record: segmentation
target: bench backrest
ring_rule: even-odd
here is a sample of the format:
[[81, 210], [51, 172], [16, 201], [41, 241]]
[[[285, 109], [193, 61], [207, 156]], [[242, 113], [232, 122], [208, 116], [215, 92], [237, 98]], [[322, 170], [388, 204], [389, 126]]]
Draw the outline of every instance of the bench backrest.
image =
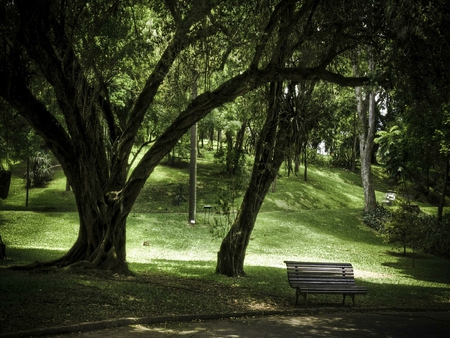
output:
[[285, 261], [287, 268], [288, 279], [290, 284], [292, 285], [320, 283], [333, 284], [355, 284], [353, 268], [350, 263], [318, 263]]

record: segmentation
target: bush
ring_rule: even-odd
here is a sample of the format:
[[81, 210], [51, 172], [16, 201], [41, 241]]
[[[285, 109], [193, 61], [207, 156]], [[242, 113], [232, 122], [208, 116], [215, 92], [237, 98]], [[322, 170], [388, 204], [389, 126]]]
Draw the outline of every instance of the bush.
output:
[[363, 220], [366, 225], [382, 234], [384, 234], [386, 230], [385, 231], [385, 226], [389, 221], [391, 217], [391, 213], [390, 210], [379, 204], [377, 204], [377, 208], [374, 212], [370, 213], [365, 212], [363, 216]]
[[414, 249], [420, 249], [427, 253], [444, 258], [450, 259], [450, 215], [445, 215], [443, 219], [439, 221], [436, 216], [428, 215], [419, 211], [413, 206], [407, 203], [403, 203], [393, 212], [381, 205], [377, 205], [375, 212], [371, 213], [364, 213], [363, 220], [366, 225], [384, 235], [389, 243], [401, 243], [406, 251], [406, 246], [410, 246]]
[[431, 216], [422, 217], [422, 220], [424, 229], [423, 250], [428, 253], [441, 257], [445, 258], [450, 259], [450, 215], [445, 215], [441, 221], [438, 220], [437, 217]]
[[47, 152], [38, 151], [34, 155], [30, 157], [29, 162], [30, 160], [30, 165], [29, 176], [30, 182], [27, 183], [29, 187], [31, 183], [35, 187], [44, 187], [47, 183], [53, 179], [53, 174], [51, 169], [52, 167], [50, 156]]
[[389, 243], [399, 243], [403, 246], [405, 256], [407, 246], [410, 246], [414, 250], [422, 246], [423, 236], [423, 231], [424, 229], [421, 214], [419, 209], [412, 206], [408, 203], [402, 203], [392, 214], [390, 220], [385, 225], [385, 234], [386, 238]]

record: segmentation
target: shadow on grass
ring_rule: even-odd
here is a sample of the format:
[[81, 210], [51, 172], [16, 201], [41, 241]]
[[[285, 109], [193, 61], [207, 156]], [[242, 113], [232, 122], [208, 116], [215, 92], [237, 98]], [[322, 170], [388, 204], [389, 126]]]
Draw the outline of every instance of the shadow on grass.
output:
[[[63, 270], [53, 270], [46, 273], [5, 270], [1, 267], [6, 262], [0, 262], [0, 297], [2, 304], [7, 310], [0, 315], [5, 324], [0, 325], [0, 332], [12, 332], [39, 328], [72, 325], [88, 321], [97, 321], [131, 317], [137, 318], [184, 314], [201, 315], [244, 313], [258, 313], [270, 311], [285, 311], [302, 310], [306, 306], [301, 300], [299, 305], [295, 305], [295, 290], [289, 287], [285, 269], [280, 267], [246, 266], [247, 278], [230, 278], [214, 273], [215, 261], [193, 261], [154, 259], [149, 264], [137, 263], [129, 263], [134, 275], [130, 276], [120, 276], [115, 274], [86, 270], [73, 271]], [[396, 284], [380, 278], [379, 281], [357, 279], [357, 284], [368, 287], [368, 295], [356, 295], [356, 311], [360, 308], [397, 309], [450, 309], [450, 288], [431, 283], [426, 286], [413, 285], [407, 281], [403, 284]], [[332, 307], [339, 311], [352, 307], [349, 299], [343, 307], [341, 295], [308, 295], [308, 308], [315, 311]], [[9, 262], [30, 262], [31, 257], [42, 259], [58, 256], [60, 251], [29, 249], [12, 249]]]
[[[278, 307], [293, 306], [295, 302], [295, 290], [289, 286], [285, 268], [258, 266], [247, 266], [245, 269], [247, 276], [243, 278], [231, 278], [220, 275], [214, 273], [215, 262], [207, 261], [183, 261], [158, 259], [149, 264], [142, 264], [134, 263], [130, 265], [137, 274], [143, 273], [150, 274], [155, 273], [174, 277], [185, 281], [193, 279], [202, 281], [207, 284], [211, 283], [222, 288], [231, 295], [238, 290], [243, 300], [257, 299], [269, 304], [278, 304]], [[396, 284], [380, 278], [378, 282], [370, 282], [359, 277], [355, 284], [368, 287], [368, 295], [356, 295], [356, 306], [361, 307], [411, 309], [450, 309], [450, 288], [435, 283], [441, 283], [445, 281], [430, 279], [430, 283], [422, 286], [407, 281], [403, 284]], [[342, 307], [342, 295], [327, 295], [315, 294], [308, 296], [308, 307]], [[409, 277], [419, 281], [423, 276], [416, 274]], [[304, 308], [304, 304], [300, 298], [298, 308]], [[432, 272], [437, 275], [440, 271], [439, 267], [433, 267], [437, 270]], [[345, 307], [349, 307], [352, 303], [348, 298]], [[257, 307], [248, 306], [249, 309], [257, 309]]]
[[56, 250], [33, 248], [26, 248], [6, 247], [6, 260], [0, 260], [0, 266], [8, 267], [9, 266], [18, 266], [27, 265], [33, 263], [37, 261], [41, 262], [45, 262], [53, 260], [63, 256], [67, 251], [60, 250]]
[[421, 253], [407, 253], [405, 257], [402, 252], [394, 251], [386, 251], [388, 255], [396, 258], [396, 262], [385, 262], [380, 264], [392, 268], [398, 271], [402, 275], [415, 280], [436, 283], [449, 284], [450, 289], [450, 260], [442, 259], [429, 254]]
[[[106, 304], [116, 304], [118, 295], [122, 303], [130, 301], [130, 309], [137, 305], [132, 301], [138, 299], [141, 304], [151, 304], [158, 311], [163, 308], [169, 313], [174, 310], [184, 313], [202, 313], [274, 310], [300, 308], [304, 307], [303, 301], [295, 308], [295, 290], [288, 285], [286, 268], [265, 266], [245, 266], [247, 277], [241, 278], [231, 278], [215, 273], [215, 261], [154, 259], [149, 263], [129, 263], [133, 273], [133, 277], [118, 277], [113, 274], [100, 275], [83, 270], [75, 273], [66, 273], [62, 270], [41, 277], [50, 278], [48, 288], [44, 287], [45, 281], [39, 279], [39, 288], [43, 293], [47, 293], [48, 299], [41, 294], [39, 300], [43, 299], [50, 304], [61, 300], [52, 300], [52, 280], [68, 278], [72, 280], [78, 273], [83, 280], [82, 285], [89, 285], [99, 292], [98, 297]], [[417, 268], [410, 268], [409, 261], [400, 257], [396, 263], [388, 263], [403, 275], [399, 283], [394, 279], [387, 278], [369, 279], [357, 278], [356, 284], [368, 287], [368, 294], [356, 297], [356, 307], [392, 308], [450, 309], [450, 287], [441, 285], [448, 282], [449, 272], [448, 265], [430, 264], [433, 260], [423, 259]], [[36, 260], [43, 261], [58, 258], [66, 252], [56, 250], [12, 248], [7, 253], [9, 259], [0, 262], [0, 267], [11, 265], [32, 263]], [[342, 295], [309, 295], [308, 306], [319, 307], [341, 307]], [[20, 289], [17, 280], [27, 288], [35, 281], [32, 274], [24, 273], [13, 281], [7, 279], [15, 274], [6, 274], [0, 270], [1, 285]], [[65, 291], [72, 293], [76, 298], [79, 281]], [[422, 280], [429, 281], [426, 283], [416, 282]], [[349, 300], [345, 307], [351, 306]], [[199, 294], [201, 299], [196, 300]]]

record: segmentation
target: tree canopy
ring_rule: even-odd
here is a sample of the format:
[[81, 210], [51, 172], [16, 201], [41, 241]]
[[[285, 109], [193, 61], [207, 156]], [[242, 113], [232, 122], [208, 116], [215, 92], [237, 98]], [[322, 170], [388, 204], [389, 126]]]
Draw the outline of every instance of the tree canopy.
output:
[[[383, 72], [355, 77], [349, 75], [348, 60], [354, 51], [365, 46], [379, 51], [385, 44], [387, 14], [392, 7], [391, 2], [375, 1], [369, 5], [356, 1], [287, 0], [228, 1], [210, 0], [160, 1], [34, 0], [2, 0], [0, 10], [0, 95], [43, 139], [61, 165], [73, 190], [80, 218], [79, 238], [66, 255], [48, 265], [79, 266], [126, 271], [126, 220], [139, 193], [154, 169], [190, 127], [218, 108], [263, 86], [280, 86], [275, 93], [286, 83], [325, 82], [354, 87], [374, 82], [386, 84], [387, 75]], [[133, 150], [145, 149], [142, 158], [131, 166]], [[192, 84], [198, 80], [199, 92], [195, 99], [190, 96]], [[268, 108], [267, 118], [277, 120], [276, 112]], [[388, 58], [384, 56], [379, 58], [380, 70]]]

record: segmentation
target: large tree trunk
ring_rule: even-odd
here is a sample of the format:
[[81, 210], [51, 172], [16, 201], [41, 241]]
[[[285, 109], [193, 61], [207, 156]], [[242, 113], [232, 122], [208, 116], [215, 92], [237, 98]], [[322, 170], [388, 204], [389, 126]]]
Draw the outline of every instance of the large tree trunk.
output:
[[[15, 268], [26, 269], [54, 266], [62, 267], [71, 266], [69, 267], [92, 268], [102, 270], [108, 270], [125, 273], [129, 270], [126, 261], [126, 220], [130, 210], [124, 206], [122, 192], [107, 187], [96, 163], [101, 162], [104, 166], [108, 165], [99, 158], [97, 162], [85, 160], [87, 156], [80, 156], [78, 176], [74, 176], [74, 171], [67, 171], [74, 193], [79, 216], [79, 231], [77, 240], [69, 251], [63, 256], [55, 260], [47, 262], [38, 262], [25, 266]], [[119, 186], [125, 186], [125, 176], [118, 173], [115, 177]], [[68, 168], [71, 164], [64, 163], [63, 167]], [[121, 169], [126, 173], [126, 167]], [[122, 185], [117, 181], [122, 180]]]
[[87, 201], [83, 207], [84, 212], [79, 214], [84, 217], [80, 221], [80, 229], [77, 241], [68, 253], [60, 259], [62, 266], [66, 266], [101, 269], [102, 270], [109, 270], [124, 273], [128, 271], [126, 260], [126, 215], [120, 212], [120, 201], [111, 201], [112, 205], [104, 208], [103, 211], [95, 210]]

